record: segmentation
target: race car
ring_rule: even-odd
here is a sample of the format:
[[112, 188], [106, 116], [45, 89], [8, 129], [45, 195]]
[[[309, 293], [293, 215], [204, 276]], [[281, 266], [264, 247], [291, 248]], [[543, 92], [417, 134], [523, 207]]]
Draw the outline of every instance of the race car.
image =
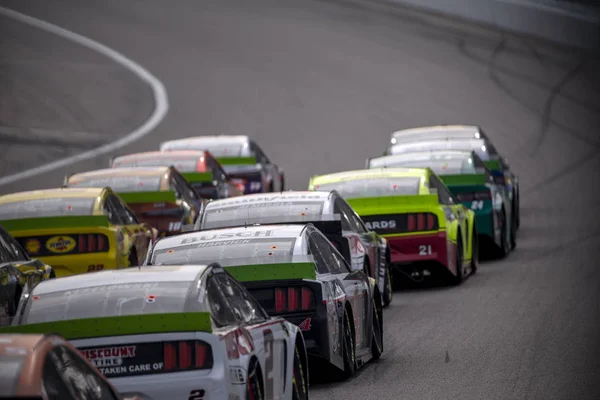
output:
[[228, 174], [245, 188], [245, 194], [268, 192], [277, 192], [285, 190], [285, 178], [283, 169], [269, 160], [263, 151], [254, 140], [244, 135], [213, 135], [209, 136], [199, 136], [163, 142], [160, 146], [160, 151], [169, 151], [186, 149], [195, 150], [208, 150], [215, 156]]
[[396, 144], [390, 146], [384, 155], [393, 155], [408, 152], [427, 150], [473, 150], [479, 155], [493, 175], [496, 183], [506, 186], [512, 205], [516, 228], [520, 226], [520, 200], [519, 181], [518, 177], [511, 169], [506, 158], [501, 156], [489, 139], [479, 127], [466, 127], [462, 130], [457, 128], [441, 129], [434, 127], [420, 128], [421, 132], [414, 133], [403, 131], [395, 137]]
[[426, 140], [455, 139], [488, 139], [487, 136], [479, 126], [466, 125], [437, 125], [399, 130], [392, 133], [390, 140], [390, 144], [388, 148], [396, 144], [415, 142]]
[[136, 216], [118, 196], [109, 188], [58, 188], [16, 193], [0, 196], [0, 224], [14, 237], [30, 256], [38, 258], [52, 267], [57, 277], [94, 271], [138, 265], [145, 255], [151, 241], [156, 239], [157, 232], [147, 225], [139, 222]]
[[314, 192], [289, 191], [279, 193], [257, 194], [247, 195], [240, 197], [209, 202], [196, 223], [193, 230], [205, 230], [257, 224], [272, 224], [311, 223], [325, 235], [344, 257], [353, 270], [361, 270], [377, 280], [379, 286], [382, 290], [382, 302], [384, 307], [390, 304], [392, 299], [392, 284], [388, 266], [389, 252], [386, 240], [367, 228], [361, 219], [340, 195], [334, 191], [328, 192]]
[[12, 326], [0, 328], [0, 333], [36, 333], [55, 332], [66, 338], [125, 396], [137, 396], [144, 399], [211, 399], [220, 400], [307, 399], [309, 387], [306, 350], [303, 336], [299, 328], [280, 317], [270, 317], [247, 291], [218, 264], [212, 262], [206, 265], [160, 266], [133, 268], [74, 276], [40, 283], [18, 310]]
[[209, 152], [201, 151], [190, 151], [183, 150], [169, 153], [161, 152], [148, 152], [132, 154], [116, 157], [111, 160], [111, 167], [116, 168], [150, 166], [174, 166], [189, 183], [200, 197], [211, 199], [217, 199], [243, 195], [245, 190], [242, 185], [234, 182], [230, 176], [223, 170], [221, 166]]
[[55, 278], [56, 274], [52, 267], [38, 259], [30, 257], [28, 253], [23, 248], [15, 238], [13, 238], [0, 224], [0, 263], [11, 263], [16, 267], [20, 274], [20, 281], [24, 286], [28, 277], [39, 277], [34, 280]]
[[173, 167], [166, 167], [145, 167], [111, 168], [79, 173], [65, 177], [64, 187], [111, 187], [136, 215], [140, 221], [148, 224], [158, 230], [161, 236], [181, 233], [182, 226], [194, 223], [197, 217], [203, 208], [207, 200], [200, 198], [183, 176]]
[[476, 153], [472, 151], [435, 150], [427, 152], [404, 153], [398, 155], [378, 157], [367, 160], [367, 168], [401, 167], [424, 168], [431, 168], [447, 186], [458, 202], [471, 209], [475, 214], [479, 243], [480, 255], [483, 244], [494, 243], [497, 257], [505, 257], [516, 244], [516, 228], [511, 215], [512, 211], [510, 200], [504, 186], [496, 184], [490, 172]]
[[316, 366], [332, 367], [330, 376], [339, 379], [349, 379], [358, 368], [370, 360], [380, 359], [383, 349], [383, 322], [381, 298], [376, 281], [360, 270], [352, 270], [344, 258], [324, 235], [311, 224], [297, 225], [264, 225], [210, 230], [186, 233], [178, 236], [162, 238], [154, 244], [145, 261], [145, 265], [174, 265], [190, 263], [218, 262], [239, 281], [243, 284], [269, 314], [283, 317], [298, 326], [303, 332], [312, 372]]
[[73, 346], [61, 337], [55, 334], [19, 335], [6, 334], [0, 336], [0, 385], [3, 397], [28, 399], [55, 400], [79, 398], [83, 399], [130, 400], [142, 400], [136, 397], [123, 398], [101, 373]]
[[469, 273], [475, 273], [478, 265], [477, 238], [474, 212], [455, 202], [452, 195], [446, 186], [430, 168], [380, 168], [350, 171], [311, 177], [308, 190], [317, 191], [327, 191], [336, 190], [352, 207], [358, 213], [369, 228], [386, 238], [390, 249], [390, 257], [395, 275], [392, 280], [399, 282], [422, 282], [429, 277], [448, 277], [452, 283], [459, 285]]

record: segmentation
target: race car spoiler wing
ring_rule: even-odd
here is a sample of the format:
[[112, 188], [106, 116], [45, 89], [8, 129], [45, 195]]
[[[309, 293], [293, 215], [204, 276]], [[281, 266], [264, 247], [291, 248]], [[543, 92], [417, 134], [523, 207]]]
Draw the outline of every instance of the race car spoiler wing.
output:
[[442, 181], [447, 185], [464, 185], [462, 186], [471, 185], [485, 185], [487, 182], [487, 178], [485, 173], [480, 174], [464, 174], [442, 175], [439, 176]]
[[175, 192], [171, 191], [145, 191], [143, 192], [117, 192], [118, 196], [125, 202], [129, 204], [150, 203], [159, 203], [163, 202], [168, 203], [176, 203], [176, 197]]
[[350, 206], [356, 209], [364, 210], [365, 209], [376, 209], [383, 206], [397, 206], [401, 207], [406, 206], [413, 206], [436, 205], [439, 203], [438, 194], [428, 194], [426, 195], [416, 195], [394, 196], [369, 197], [361, 198], [348, 198], [346, 199]]
[[130, 335], [180, 332], [212, 332], [212, 324], [210, 314], [206, 312], [187, 312], [185, 313], [172, 313], [114, 316], [91, 318], [68, 320], [8, 326], [0, 328], [0, 334], [43, 334], [56, 333], [68, 340], [85, 339], [91, 338]]
[[314, 261], [302, 261], [298, 259], [294, 261], [289, 261], [271, 262], [263, 257], [261, 258], [238, 260], [219, 260], [220, 265], [236, 279], [241, 282], [273, 281], [274, 280], [286, 280], [305, 279], [316, 280], [316, 267]]
[[109, 227], [109, 222], [107, 216], [103, 215], [98, 215], [96, 216], [71, 216], [49, 217], [42, 217], [7, 220], [0, 221], [0, 224], [8, 231], [31, 230], [35, 230], [59, 228], [70, 228], [93, 227]]
[[248, 165], [257, 164], [257, 160], [256, 157], [217, 157], [216, 160], [222, 165]]

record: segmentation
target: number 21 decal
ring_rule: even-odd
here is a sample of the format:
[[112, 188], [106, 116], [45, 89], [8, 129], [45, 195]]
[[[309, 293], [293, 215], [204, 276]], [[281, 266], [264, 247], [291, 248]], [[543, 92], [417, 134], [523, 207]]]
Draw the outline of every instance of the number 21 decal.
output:
[[432, 254], [432, 250], [431, 245], [420, 245], [419, 248], [419, 255], [426, 256], [426, 255], [430, 255]]
[[274, 386], [273, 373], [274, 365], [273, 355], [274, 345], [274, 337], [273, 333], [270, 329], [266, 329], [264, 332], [265, 361], [266, 378], [265, 397], [268, 399], [273, 398]]

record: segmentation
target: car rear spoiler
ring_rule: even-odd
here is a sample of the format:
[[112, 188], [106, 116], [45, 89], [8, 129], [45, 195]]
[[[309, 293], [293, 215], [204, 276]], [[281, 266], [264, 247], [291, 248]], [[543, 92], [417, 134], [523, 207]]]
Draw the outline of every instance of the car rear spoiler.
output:
[[78, 319], [8, 326], [0, 328], [0, 334], [41, 334], [56, 333], [68, 340], [85, 339], [102, 337], [181, 332], [212, 332], [212, 324], [210, 314], [206, 312], [188, 312], [186, 313], [171, 313], [116, 316]]
[[480, 174], [461, 174], [443, 175], [439, 175], [440, 179], [448, 186], [455, 185], [469, 186], [470, 185], [485, 185], [487, 182], [487, 178], [485, 173]]
[[502, 162], [498, 159], [494, 159], [490, 160], [484, 161], [485, 166], [489, 169], [492, 170], [501, 170], [503, 169], [501, 163]]
[[109, 227], [109, 222], [107, 216], [103, 215], [96, 216], [73, 216], [43, 217], [6, 220], [0, 221], [0, 224], [8, 231], [35, 230], [59, 228], [70, 228], [93, 227]]
[[306, 279], [316, 280], [316, 269], [314, 262], [298, 262], [296, 263], [253, 264], [229, 266], [222, 265], [235, 279], [241, 282], [272, 281], [277, 280]]
[[183, 177], [191, 184], [198, 183], [212, 183], [214, 178], [211, 172], [202, 172], [204, 173], [196, 172], [180, 172]]
[[350, 206], [357, 210], [369, 208], [372, 209], [376, 209], [380, 207], [400, 206], [414, 206], [435, 205], [439, 204], [438, 195], [436, 194], [428, 194], [426, 195], [416, 195], [394, 196], [387, 196], [363, 198], [346, 198], [346, 200]]
[[176, 196], [174, 191], [147, 191], [145, 192], [118, 192], [117, 195], [125, 202], [129, 204], [150, 203], [158, 203], [162, 202], [167, 203], [176, 203]]
[[216, 160], [222, 165], [248, 165], [257, 164], [257, 160], [256, 157], [217, 157]]

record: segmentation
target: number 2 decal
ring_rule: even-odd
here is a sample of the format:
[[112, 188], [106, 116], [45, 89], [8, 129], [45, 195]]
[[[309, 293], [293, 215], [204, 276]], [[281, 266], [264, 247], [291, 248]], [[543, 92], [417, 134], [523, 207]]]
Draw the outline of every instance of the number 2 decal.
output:
[[483, 200], [473, 200], [471, 206], [471, 210], [482, 210], [483, 208]]
[[420, 245], [419, 248], [419, 255], [426, 256], [426, 255], [430, 255], [432, 254], [432, 250], [431, 245]]
[[270, 329], [266, 329], [264, 332], [265, 361], [265, 370], [266, 374], [265, 379], [266, 383], [265, 392], [265, 398], [269, 399], [274, 397], [273, 393], [274, 391], [274, 383], [273, 376], [274, 362], [273, 358], [274, 342], [274, 337], [273, 333]]

